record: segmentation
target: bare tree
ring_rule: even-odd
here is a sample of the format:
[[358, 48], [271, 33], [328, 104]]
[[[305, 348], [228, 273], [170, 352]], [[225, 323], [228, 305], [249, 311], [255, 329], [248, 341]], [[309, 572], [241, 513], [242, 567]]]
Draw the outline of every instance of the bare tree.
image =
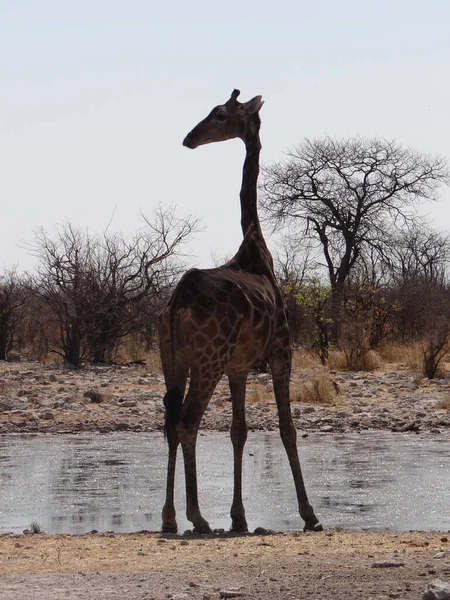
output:
[[437, 231], [424, 221], [420, 221], [413, 224], [405, 230], [398, 233], [393, 240], [388, 251], [387, 261], [396, 282], [405, 283], [412, 281], [416, 282], [420, 281], [426, 284], [443, 284], [447, 279], [448, 265], [450, 257], [450, 237], [448, 233]]
[[26, 246], [39, 260], [37, 274], [31, 277], [33, 291], [51, 310], [57, 334], [54, 340], [53, 350], [62, 356], [65, 362], [78, 366], [85, 359], [97, 362], [104, 362], [110, 358], [112, 351], [119, 341], [138, 324], [138, 306], [141, 301], [158, 302], [158, 296], [171, 284], [179, 269], [177, 262], [177, 252], [197, 226], [197, 220], [190, 216], [183, 219], [176, 218], [174, 206], [164, 211], [160, 208], [155, 211], [151, 219], [145, 218], [145, 227], [128, 242], [122, 234], [112, 234], [106, 230], [101, 236], [93, 236], [67, 223], [58, 229], [56, 236], [52, 238], [42, 230], [36, 232], [34, 241]]
[[274, 225], [300, 223], [304, 236], [311, 236], [320, 242], [332, 292], [330, 315], [333, 321], [332, 339], [337, 340], [341, 315], [344, 285], [353, 268], [369, 248], [382, 249], [387, 229], [391, 230], [393, 224], [398, 226], [415, 217], [415, 207], [420, 200], [436, 200], [439, 185], [449, 182], [449, 172], [444, 159], [431, 157], [405, 149], [393, 142], [375, 139], [354, 138], [337, 142], [327, 138], [320, 140], [307, 140], [289, 152], [285, 161], [273, 163], [263, 169], [262, 206], [266, 216]]
[[14, 335], [17, 323], [17, 318], [19, 310], [25, 302], [25, 296], [22, 282], [14, 269], [0, 276], [0, 360], [6, 360], [8, 353], [12, 348], [14, 341]]
[[308, 346], [317, 353], [323, 364], [327, 361], [328, 354], [330, 321], [327, 316], [327, 307], [329, 303], [330, 295], [329, 285], [324, 284], [320, 268], [315, 257], [315, 249], [310, 239], [300, 239], [292, 231], [287, 235], [282, 236], [274, 260], [275, 270], [288, 312], [291, 335], [293, 341]]
[[[109, 235], [106, 233], [97, 243], [86, 275], [87, 305], [84, 319], [89, 359], [93, 362], [105, 362], [111, 359], [112, 352], [120, 340], [140, 326], [143, 303], [151, 304], [151, 313], [156, 316], [163, 301], [182, 270], [175, 257], [178, 248], [196, 227], [197, 221], [191, 218], [182, 220], [175, 217], [173, 207], [169, 211], [155, 210], [152, 220], [145, 218], [146, 228], [138, 233], [131, 241], [127, 241], [122, 234]], [[149, 317], [148, 308], [143, 312]]]

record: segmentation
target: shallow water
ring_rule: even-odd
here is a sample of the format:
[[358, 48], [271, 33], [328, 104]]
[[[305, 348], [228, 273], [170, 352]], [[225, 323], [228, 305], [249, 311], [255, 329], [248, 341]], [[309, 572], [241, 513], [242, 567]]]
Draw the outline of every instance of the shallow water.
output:
[[[160, 513], [164, 500], [166, 465], [166, 447], [161, 434], [116, 434], [55, 435], [0, 435], [0, 531], [22, 531], [36, 520], [47, 533], [80, 533], [92, 530], [126, 532], [144, 529], [157, 530], [161, 527]], [[350, 435], [313, 434], [298, 443], [308, 492], [316, 513], [326, 527], [403, 530], [450, 530], [450, 441], [447, 436], [423, 436], [374, 432]], [[245, 449], [244, 474], [244, 502], [250, 529], [261, 526], [278, 530], [298, 530], [304, 525], [299, 516], [291, 472], [278, 434], [252, 432]], [[229, 512], [232, 495], [232, 446], [227, 434], [209, 434], [198, 438], [199, 497], [203, 514], [212, 527], [229, 528]], [[180, 530], [192, 527], [185, 517], [184, 478], [180, 451], [177, 473], [176, 509]]]

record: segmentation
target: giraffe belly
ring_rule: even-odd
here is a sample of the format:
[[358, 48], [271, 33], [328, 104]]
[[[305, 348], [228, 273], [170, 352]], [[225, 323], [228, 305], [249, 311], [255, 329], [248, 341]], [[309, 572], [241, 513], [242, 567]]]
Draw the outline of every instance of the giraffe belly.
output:
[[244, 324], [239, 332], [236, 346], [229, 363], [227, 371], [231, 372], [243, 371], [247, 371], [256, 363], [260, 361], [265, 357], [271, 334], [270, 328], [260, 326], [255, 328], [252, 324]]

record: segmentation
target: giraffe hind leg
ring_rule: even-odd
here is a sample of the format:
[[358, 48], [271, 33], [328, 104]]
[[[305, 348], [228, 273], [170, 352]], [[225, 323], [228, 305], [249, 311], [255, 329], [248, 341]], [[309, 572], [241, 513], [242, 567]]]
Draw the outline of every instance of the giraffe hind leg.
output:
[[269, 359], [273, 380], [274, 391], [279, 415], [279, 426], [281, 438], [286, 451], [293, 476], [299, 507], [300, 515], [305, 522], [304, 530], [318, 531], [322, 531], [323, 528], [315, 514], [312, 506], [309, 501], [304, 482], [296, 443], [297, 433], [292, 419], [289, 396], [289, 386], [291, 366], [291, 352], [289, 347], [278, 349], [270, 355]]
[[236, 532], [247, 532], [248, 528], [242, 498], [242, 463], [244, 447], [247, 439], [247, 428], [245, 414], [245, 397], [247, 373], [229, 375], [229, 382], [232, 399], [233, 413], [231, 429], [231, 438], [233, 446], [234, 460], [234, 483], [233, 500], [230, 514], [232, 520], [231, 531]]
[[169, 533], [177, 533], [176, 513], [174, 505], [175, 470], [179, 441], [176, 427], [180, 419], [187, 378], [189, 367], [187, 362], [181, 355], [176, 358], [175, 380], [173, 382], [167, 374], [171, 372], [170, 367], [167, 363], [167, 358], [163, 362], [163, 366], [166, 377], [167, 391], [164, 397], [165, 415], [164, 434], [168, 444], [169, 451], [167, 472], [166, 495], [165, 503], [162, 512], [162, 531]]

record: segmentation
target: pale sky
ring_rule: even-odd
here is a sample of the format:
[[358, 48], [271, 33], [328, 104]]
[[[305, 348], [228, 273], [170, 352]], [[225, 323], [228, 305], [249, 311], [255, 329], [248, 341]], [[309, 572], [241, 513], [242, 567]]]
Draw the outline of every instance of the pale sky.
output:
[[[150, 215], [155, 205], [177, 203], [179, 217], [191, 213], [201, 217], [205, 228], [189, 245], [198, 266], [211, 266], [211, 255], [233, 255], [241, 241], [239, 195], [244, 148], [240, 139], [191, 150], [181, 147], [185, 134], [216, 105], [226, 101], [234, 87], [241, 89], [241, 102], [261, 93], [265, 102], [261, 115], [262, 162], [283, 158], [283, 152], [306, 137], [380, 136], [424, 152], [442, 155], [450, 162], [450, 2], [446, 0], [305, 0], [245, 2], [110, 0], [0, 0], [0, 267], [30, 268], [34, 261], [16, 243], [33, 238], [33, 230], [42, 226], [51, 234], [56, 224], [66, 221], [94, 232], [104, 229], [114, 215], [111, 227], [129, 234], [142, 225], [139, 212]], [[441, 203], [422, 207], [438, 228], [450, 229], [450, 192], [444, 189]]]

